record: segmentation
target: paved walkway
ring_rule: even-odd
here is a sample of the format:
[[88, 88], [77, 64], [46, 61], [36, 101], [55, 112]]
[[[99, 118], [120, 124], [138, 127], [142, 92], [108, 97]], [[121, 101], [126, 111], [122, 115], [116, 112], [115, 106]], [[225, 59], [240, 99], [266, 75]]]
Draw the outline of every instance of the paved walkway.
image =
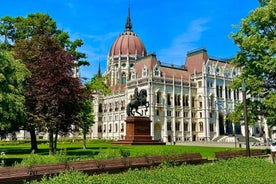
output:
[[[181, 145], [194, 146], [198, 146], [215, 147], [227, 147], [236, 148], [234, 147], [239, 148], [241, 146], [242, 148], [246, 148], [246, 147], [245, 143], [238, 143], [237, 141], [236, 146], [234, 142], [184, 142], [182, 143], [176, 143], [176, 145]], [[259, 149], [266, 149], [268, 148], [269, 150], [269, 146], [252, 146], [252, 144], [250, 144], [250, 148]], [[167, 143], [168, 145], [171, 143]]]

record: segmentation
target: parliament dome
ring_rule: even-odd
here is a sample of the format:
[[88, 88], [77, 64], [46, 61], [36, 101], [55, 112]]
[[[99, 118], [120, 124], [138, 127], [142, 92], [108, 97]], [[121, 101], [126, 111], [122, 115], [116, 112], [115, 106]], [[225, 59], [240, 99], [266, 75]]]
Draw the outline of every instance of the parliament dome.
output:
[[145, 46], [144, 45], [140, 38], [132, 31], [132, 26], [130, 16], [130, 12], [128, 12], [128, 15], [125, 27], [125, 31], [121, 34], [118, 37], [113, 43], [109, 53], [109, 57], [111, 57], [121, 55], [134, 55], [139, 57], [147, 55]]

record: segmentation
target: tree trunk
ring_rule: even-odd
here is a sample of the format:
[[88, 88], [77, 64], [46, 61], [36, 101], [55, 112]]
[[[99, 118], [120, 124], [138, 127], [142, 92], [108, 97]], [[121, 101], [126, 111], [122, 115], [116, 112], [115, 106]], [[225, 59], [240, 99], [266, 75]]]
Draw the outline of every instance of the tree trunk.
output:
[[49, 155], [54, 155], [54, 144], [53, 146], [54, 142], [53, 132], [51, 129], [49, 132]]
[[31, 150], [35, 152], [38, 150], [37, 142], [35, 130], [36, 129], [32, 128], [30, 130], [31, 144]]
[[58, 133], [56, 131], [54, 139], [54, 155], [56, 153], [57, 147]]
[[84, 132], [83, 135], [83, 149], [86, 149], [86, 132]]

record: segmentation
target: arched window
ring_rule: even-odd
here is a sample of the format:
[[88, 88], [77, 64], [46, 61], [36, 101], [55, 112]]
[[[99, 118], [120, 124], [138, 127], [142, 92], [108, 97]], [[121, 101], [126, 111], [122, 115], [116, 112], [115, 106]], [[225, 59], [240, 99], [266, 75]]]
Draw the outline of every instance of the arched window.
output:
[[154, 70], [154, 75], [156, 76], [160, 76], [160, 72], [158, 67], [156, 66]]
[[171, 105], [171, 95], [169, 94], [167, 94], [167, 105]]
[[213, 132], [214, 130], [214, 124], [212, 123], [208, 124], [211, 126], [209, 126], [210, 128], [210, 132]]
[[188, 131], [188, 122], [184, 122], [184, 131]]
[[147, 77], [147, 69], [145, 65], [142, 72], [142, 77]]
[[121, 81], [122, 84], [126, 84], [126, 75], [127, 74], [123, 73], [122, 72]]
[[237, 74], [236, 70], [237, 69], [233, 68], [232, 73], [232, 77], [235, 77]]
[[199, 106], [201, 109], [203, 105], [202, 104], [202, 96], [200, 95], [198, 98]]
[[211, 66], [209, 64], [207, 67], [207, 74], [210, 74], [211, 72]]
[[192, 124], [192, 131], [196, 131], [196, 123], [194, 121]]
[[160, 104], [161, 102], [161, 92], [158, 91], [156, 96], [156, 100], [157, 104]]
[[102, 105], [103, 104], [99, 104], [99, 110], [98, 108], [100, 114], [101, 113], [103, 112]]
[[118, 132], [118, 124], [116, 122], [115, 127], [115, 132]]
[[216, 68], [216, 74], [219, 74], [220, 73], [220, 69], [218, 65]]
[[176, 125], [175, 129], [176, 131], [180, 131], [180, 122], [176, 122], [176, 123], [175, 127]]
[[199, 126], [200, 132], [203, 132], [203, 122], [199, 122]]

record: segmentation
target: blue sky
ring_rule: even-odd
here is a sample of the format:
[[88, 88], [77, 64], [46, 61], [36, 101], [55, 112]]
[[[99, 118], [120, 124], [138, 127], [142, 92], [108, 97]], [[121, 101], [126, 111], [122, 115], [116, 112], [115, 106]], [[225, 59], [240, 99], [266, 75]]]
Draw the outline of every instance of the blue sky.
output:
[[91, 78], [98, 69], [98, 65], [99, 61], [103, 72], [106, 68], [106, 58], [112, 44], [120, 33], [124, 32], [129, 2], [131, 10], [131, 19], [134, 32], [138, 35], [145, 45], [148, 52], [155, 52], [158, 59], [163, 63], [167, 63], [177, 65], [183, 65], [185, 62], [186, 53], [191, 50], [204, 47], [210, 56], [225, 58], [230, 58], [234, 56], [238, 49], [234, 44], [232, 39], [229, 37], [231, 33], [236, 31], [232, 26], [239, 24], [242, 18], [244, 18], [253, 10], [259, 6], [258, 0], [151, 0], [11, 0], [2, 0], [0, 8], [0, 17], [7, 16], [26, 16], [31, 13], [41, 12], [49, 14], [57, 23], [58, 28], [68, 32], [72, 39], [83, 39], [84, 45], [79, 50], [87, 54], [91, 66], [81, 68], [81, 76]]

